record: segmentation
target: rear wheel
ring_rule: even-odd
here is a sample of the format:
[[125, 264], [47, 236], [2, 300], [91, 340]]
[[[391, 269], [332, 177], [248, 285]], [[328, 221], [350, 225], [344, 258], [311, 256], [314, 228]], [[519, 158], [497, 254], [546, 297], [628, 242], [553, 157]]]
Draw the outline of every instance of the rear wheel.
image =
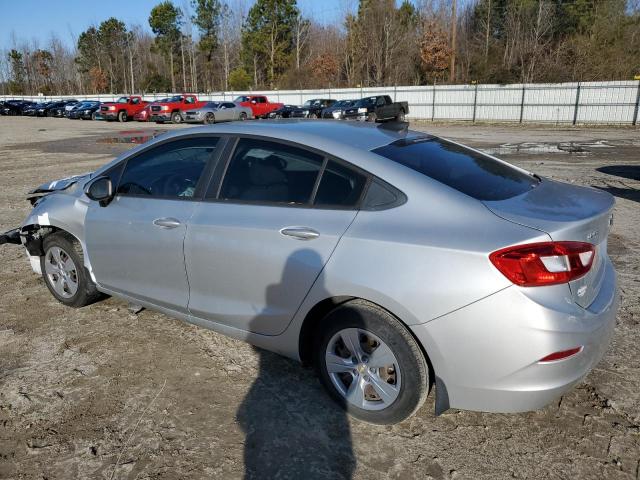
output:
[[173, 112], [171, 115], [171, 122], [175, 124], [178, 124], [182, 122], [182, 118], [179, 112]]
[[127, 121], [127, 113], [124, 111], [120, 111], [118, 114], [118, 121], [122, 123]]
[[242, 122], [243, 121], [247, 120], [247, 114], [245, 112], [241, 112], [239, 118]]
[[205, 124], [214, 124], [215, 122], [215, 117], [213, 113], [210, 112], [206, 114], [204, 121]]
[[65, 232], [58, 232], [45, 237], [43, 244], [45, 254], [40, 258], [42, 274], [46, 285], [54, 297], [63, 304], [73, 307], [82, 307], [94, 302], [101, 297], [84, 264], [83, 254], [81, 246], [75, 238]]
[[377, 424], [391, 424], [401, 422], [417, 411], [426, 399], [429, 383], [429, 376], [427, 364], [418, 344], [403, 324], [383, 309], [362, 300], [354, 300], [338, 307], [329, 313], [322, 322], [315, 349], [315, 364], [321, 381], [332, 397], [353, 416], [366, 422]]

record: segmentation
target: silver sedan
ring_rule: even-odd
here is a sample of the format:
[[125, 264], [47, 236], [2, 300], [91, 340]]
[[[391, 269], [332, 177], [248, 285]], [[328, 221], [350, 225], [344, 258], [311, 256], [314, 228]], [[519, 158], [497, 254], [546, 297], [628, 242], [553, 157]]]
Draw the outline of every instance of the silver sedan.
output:
[[211, 124], [221, 122], [252, 119], [253, 114], [251, 109], [233, 102], [209, 102], [201, 108], [194, 110], [188, 110], [183, 114], [183, 118], [186, 123], [198, 123]]
[[402, 421], [418, 410], [434, 384], [436, 414], [450, 407], [493, 412], [514, 412], [542, 408], [579, 382], [602, 358], [613, 330], [618, 304], [615, 272], [606, 250], [614, 200], [608, 193], [544, 178], [448, 140], [390, 125], [287, 120], [271, 122], [217, 125], [170, 132], [128, 152], [93, 173], [43, 185], [30, 194], [34, 209], [19, 228], [1, 236], [0, 243], [23, 243], [35, 271], [40, 274], [54, 297], [67, 306], [81, 307], [110, 294], [313, 365], [330, 395], [356, 418], [384, 425]]

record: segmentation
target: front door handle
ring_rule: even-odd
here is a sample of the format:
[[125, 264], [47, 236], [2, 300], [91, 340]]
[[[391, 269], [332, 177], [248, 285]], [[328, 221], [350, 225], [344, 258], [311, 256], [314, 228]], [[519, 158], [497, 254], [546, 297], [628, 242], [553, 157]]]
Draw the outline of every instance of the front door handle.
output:
[[159, 218], [154, 220], [153, 223], [156, 226], [167, 229], [171, 229], [179, 227], [182, 223], [180, 221], [176, 219], [171, 217], [166, 217], [168, 218]]
[[302, 240], [311, 240], [316, 238], [320, 235], [317, 231], [307, 227], [285, 227], [280, 230], [280, 234], [287, 236], [297, 239]]

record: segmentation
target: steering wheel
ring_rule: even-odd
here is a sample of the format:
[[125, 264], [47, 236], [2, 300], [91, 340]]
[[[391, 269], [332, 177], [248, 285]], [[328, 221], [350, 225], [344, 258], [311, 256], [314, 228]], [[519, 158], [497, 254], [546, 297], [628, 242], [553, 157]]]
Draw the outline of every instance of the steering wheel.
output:
[[172, 174], [167, 177], [164, 181], [162, 190], [165, 195], [172, 196], [182, 196], [189, 189], [195, 187], [195, 183], [192, 179], [186, 178], [180, 174]]

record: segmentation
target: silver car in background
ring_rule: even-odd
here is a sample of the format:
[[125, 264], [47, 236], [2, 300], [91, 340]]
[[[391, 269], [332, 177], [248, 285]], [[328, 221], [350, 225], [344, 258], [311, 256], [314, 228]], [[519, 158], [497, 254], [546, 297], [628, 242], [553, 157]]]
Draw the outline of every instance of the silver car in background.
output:
[[215, 123], [239, 120], [244, 121], [244, 120], [253, 119], [253, 113], [251, 109], [233, 102], [208, 102], [206, 105], [196, 110], [188, 110], [183, 114], [183, 118], [186, 123], [198, 123], [211, 124]]
[[391, 124], [380, 126], [351, 122], [283, 120], [257, 123], [216, 125], [169, 132], [131, 150], [95, 172], [43, 185], [31, 193], [33, 211], [19, 228], [2, 236], [3, 242], [24, 244], [34, 270], [42, 275], [53, 296], [66, 305], [81, 308], [107, 293], [313, 365], [329, 394], [355, 417], [371, 423], [388, 424], [405, 420], [423, 404], [431, 385], [435, 385], [437, 414], [450, 407], [493, 412], [515, 412], [541, 408], [578, 383], [603, 356], [614, 327], [618, 302], [615, 272], [606, 250], [614, 200], [608, 193], [540, 177], [485, 154], [444, 139]]

